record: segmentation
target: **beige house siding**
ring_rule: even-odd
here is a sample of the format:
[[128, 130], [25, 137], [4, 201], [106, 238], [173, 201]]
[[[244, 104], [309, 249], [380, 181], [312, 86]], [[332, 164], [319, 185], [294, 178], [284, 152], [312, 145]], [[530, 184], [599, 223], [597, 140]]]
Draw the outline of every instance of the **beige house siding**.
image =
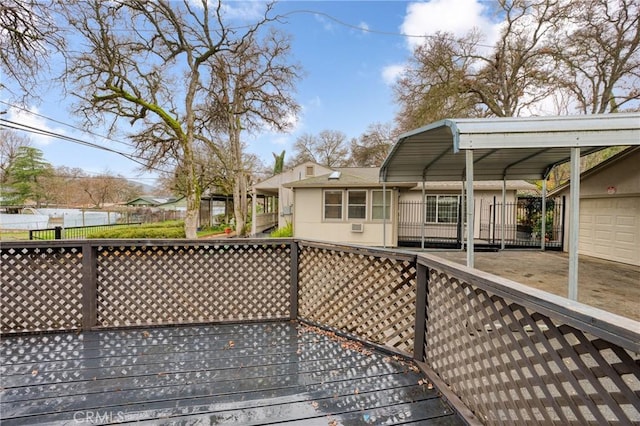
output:
[[[281, 173], [254, 185], [253, 190], [254, 194], [265, 194], [279, 197], [278, 199], [277, 224], [279, 228], [283, 227], [292, 222], [293, 214], [294, 195], [292, 189], [282, 186], [285, 184], [306, 179], [310, 177], [329, 173], [333, 170], [312, 162], [305, 162]], [[269, 217], [262, 220], [255, 220], [253, 226], [252, 233], [261, 232], [263, 228], [270, 228], [273, 215], [268, 215]]]
[[[382, 188], [362, 188], [368, 190], [367, 203], [367, 220], [350, 220], [346, 218], [346, 206], [343, 204], [343, 218], [339, 220], [327, 220], [323, 218], [324, 205], [323, 188], [295, 188], [294, 195], [295, 214], [293, 218], [294, 230], [294, 237], [299, 238], [373, 246], [383, 246], [383, 220], [371, 220], [371, 190], [378, 190]], [[390, 190], [392, 195], [390, 218], [386, 224], [386, 246], [391, 247], [397, 246], [397, 190]], [[363, 223], [363, 232], [352, 232], [351, 223]]]
[[[580, 185], [580, 204], [579, 253], [599, 258], [637, 265], [640, 265], [640, 149], [636, 149], [628, 154], [603, 166], [584, 173]], [[571, 217], [570, 189], [568, 186], [557, 192], [561, 196], [566, 196], [566, 218]], [[569, 249], [568, 222], [565, 231], [565, 252]]]

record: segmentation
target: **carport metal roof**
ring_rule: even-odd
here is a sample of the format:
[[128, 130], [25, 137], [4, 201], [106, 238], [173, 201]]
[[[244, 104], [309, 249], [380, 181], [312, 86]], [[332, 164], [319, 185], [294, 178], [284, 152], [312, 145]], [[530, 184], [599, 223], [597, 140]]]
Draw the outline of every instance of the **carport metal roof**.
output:
[[619, 113], [594, 115], [512, 118], [446, 119], [401, 135], [380, 169], [380, 180], [385, 184], [389, 182], [466, 180], [467, 266], [474, 267], [474, 215], [473, 180], [543, 179], [543, 207], [546, 188], [546, 179], [554, 166], [571, 160], [570, 188], [572, 205], [569, 230], [569, 277], [568, 294], [570, 299], [577, 300], [577, 289], [580, 169], [580, 156], [611, 146], [640, 145], [640, 113]]
[[380, 169], [380, 180], [384, 182], [433, 181], [464, 180], [466, 167], [465, 158], [459, 151], [474, 150], [474, 180], [545, 179], [554, 165], [569, 161], [571, 148], [580, 148], [580, 156], [614, 145], [640, 145], [640, 113], [621, 113], [577, 116], [512, 118], [453, 119], [443, 120], [401, 135]]

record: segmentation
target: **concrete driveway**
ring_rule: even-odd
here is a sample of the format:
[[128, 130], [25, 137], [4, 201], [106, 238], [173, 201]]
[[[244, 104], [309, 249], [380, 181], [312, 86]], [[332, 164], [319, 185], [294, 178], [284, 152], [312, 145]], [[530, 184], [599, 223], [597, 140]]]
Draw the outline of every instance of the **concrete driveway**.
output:
[[[602, 260], [580, 254], [578, 272], [578, 301], [640, 322], [640, 267]], [[568, 295], [568, 254], [559, 252], [523, 251], [508, 250], [499, 252], [475, 252], [475, 268], [499, 276], [564, 297]], [[458, 251], [424, 251], [458, 263], [466, 264], [466, 252]]]

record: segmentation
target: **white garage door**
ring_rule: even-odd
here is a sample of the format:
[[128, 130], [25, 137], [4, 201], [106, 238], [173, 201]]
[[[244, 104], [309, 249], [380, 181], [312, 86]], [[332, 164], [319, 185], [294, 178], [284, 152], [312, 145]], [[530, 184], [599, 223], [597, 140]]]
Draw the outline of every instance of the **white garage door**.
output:
[[640, 197], [628, 197], [612, 198], [585, 199], [581, 200], [580, 209], [580, 230], [579, 253], [604, 259], [640, 266]]

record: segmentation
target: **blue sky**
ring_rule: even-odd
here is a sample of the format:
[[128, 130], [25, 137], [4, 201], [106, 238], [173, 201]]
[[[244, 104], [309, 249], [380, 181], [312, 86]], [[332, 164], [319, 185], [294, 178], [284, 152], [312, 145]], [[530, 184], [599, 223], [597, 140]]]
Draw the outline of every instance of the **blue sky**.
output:
[[[302, 65], [305, 75], [298, 85], [296, 97], [302, 108], [290, 133], [245, 135], [249, 151], [256, 154], [269, 167], [273, 161], [271, 153], [286, 150], [288, 159], [293, 155], [292, 146], [297, 137], [304, 133], [316, 134], [325, 129], [342, 131], [350, 138], [359, 137], [371, 123], [392, 121], [396, 111], [391, 84], [409, 57], [414, 46], [421, 42], [421, 38], [405, 36], [431, 34], [439, 30], [463, 34], [475, 26], [486, 32], [488, 45], [495, 36], [496, 26], [489, 19], [491, 2], [480, 0], [433, 0], [428, 2], [382, 1], [281, 1], [274, 10], [280, 14], [287, 14], [286, 22], [278, 26], [293, 36], [293, 59]], [[109, 171], [150, 184], [155, 175], [141, 173], [137, 164], [118, 155], [64, 141], [31, 135], [34, 146], [42, 150], [46, 159], [56, 166], [80, 167], [90, 173]], [[73, 100], [65, 97], [54, 85], [48, 89], [42, 103], [28, 107], [40, 116], [11, 109], [7, 119], [65, 134], [123, 151], [127, 150], [126, 146], [81, 133], [60, 123], [78, 124], [78, 120], [70, 115], [68, 106]], [[228, 2], [228, 14], [248, 19], [265, 5], [263, 1], [238, 2]], [[60, 122], [49, 121], [41, 116], [52, 118]], [[97, 134], [106, 134], [99, 129], [94, 129]]]

